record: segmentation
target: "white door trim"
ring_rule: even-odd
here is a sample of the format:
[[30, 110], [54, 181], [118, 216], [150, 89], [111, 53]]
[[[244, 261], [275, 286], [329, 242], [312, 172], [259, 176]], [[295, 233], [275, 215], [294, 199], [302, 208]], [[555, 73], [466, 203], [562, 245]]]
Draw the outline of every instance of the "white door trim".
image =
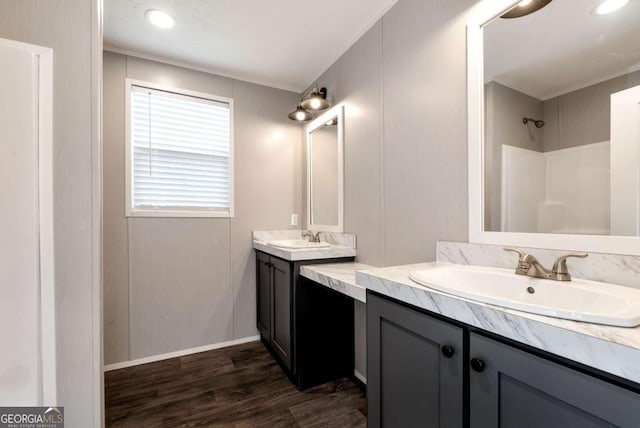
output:
[[103, 304], [102, 281], [102, 121], [103, 55], [103, 0], [91, 0], [91, 148], [92, 160], [91, 171], [92, 175], [91, 192], [92, 196], [91, 207], [91, 236], [92, 258], [91, 282], [93, 314], [92, 322], [93, 356], [92, 366], [93, 388], [92, 413], [94, 427], [104, 427], [105, 423], [104, 414], [104, 378], [102, 369], [103, 365]]

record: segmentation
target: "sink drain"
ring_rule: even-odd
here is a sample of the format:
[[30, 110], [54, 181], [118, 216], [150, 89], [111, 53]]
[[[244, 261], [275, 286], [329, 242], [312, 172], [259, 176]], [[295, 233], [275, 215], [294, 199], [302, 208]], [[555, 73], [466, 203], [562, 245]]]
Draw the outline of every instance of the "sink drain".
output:
[[534, 294], [535, 293], [535, 289], [532, 287], [527, 287], [527, 292], [531, 294]]

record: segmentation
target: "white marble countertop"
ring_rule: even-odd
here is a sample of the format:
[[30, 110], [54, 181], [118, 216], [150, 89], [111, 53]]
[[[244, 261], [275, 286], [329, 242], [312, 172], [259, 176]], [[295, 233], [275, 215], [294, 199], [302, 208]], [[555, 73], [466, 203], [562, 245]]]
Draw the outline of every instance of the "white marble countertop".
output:
[[291, 230], [265, 230], [253, 232], [253, 248], [286, 260], [291, 261], [338, 258], [345, 257], [356, 257], [356, 235], [347, 233], [320, 232], [320, 236], [321, 240], [328, 243], [330, 247], [317, 248], [287, 249], [273, 246], [268, 244], [269, 241], [285, 239], [302, 239], [302, 231], [293, 229]]
[[269, 254], [289, 261], [293, 261], [350, 257], [356, 257], [356, 249], [349, 247], [330, 244], [330, 247], [320, 248], [286, 249], [273, 246], [264, 241], [255, 241], [254, 239], [253, 244], [254, 249], [262, 251]]
[[472, 301], [433, 290], [413, 282], [408, 275], [412, 270], [433, 268], [446, 264], [441, 262], [426, 263], [365, 270], [356, 272], [356, 283], [371, 290], [407, 303], [464, 323], [569, 359], [621, 377], [640, 384], [640, 327], [632, 328], [613, 327], [566, 320], [526, 313]]
[[348, 262], [344, 263], [333, 263], [313, 265], [305, 265], [300, 267], [300, 275], [312, 280], [318, 283], [362, 302], [366, 302], [366, 288], [356, 284], [356, 271], [361, 270], [372, 269], [373, 267], [365, 264], [353, 262]]

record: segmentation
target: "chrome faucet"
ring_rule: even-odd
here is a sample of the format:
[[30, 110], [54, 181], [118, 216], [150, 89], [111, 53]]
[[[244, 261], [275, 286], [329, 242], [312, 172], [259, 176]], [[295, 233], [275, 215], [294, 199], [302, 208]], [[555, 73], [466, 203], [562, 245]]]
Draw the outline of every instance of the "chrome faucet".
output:
[[309, 238], [309, 242], [320, 242], [320, 238], [319, 236], [320, 232], [313, 233], [312, 231], [306, 231], [302, 232], [302, 238], [307, 237]]
[[504, 248], [505, 251], [517, 253], [519, 257], [515, 273], [519, 275], [524, 275], [532, 277], [560, 281], [571, 281], [571, 277], [565, 260], [570, 257], [585, 258], [589, 255], [586, 253], [573, 253], [561, 256], [557, 258], [551, 270], [545, 268], [533, 255], [527, 254], [522, 250], [514, 248]]

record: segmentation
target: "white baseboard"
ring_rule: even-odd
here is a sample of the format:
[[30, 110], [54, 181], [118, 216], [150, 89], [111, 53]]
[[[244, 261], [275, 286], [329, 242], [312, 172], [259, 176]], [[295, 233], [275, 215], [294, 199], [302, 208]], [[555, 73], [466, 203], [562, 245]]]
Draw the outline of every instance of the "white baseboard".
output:
[[356, 370], [354, 368], [354, 376], [364, 384], [366, 385], [367, 383], [366, 377]]
[[134, 360], [127, 361], [106, 365], [103, 368], [104, 372], [125, 368], [148, 363], [169, 359], [202, 352], [218, 349], [241, 344], [252, 342], [260, 340], [260, 335], [256, 336], [252, 336], [224, 342], [193, 348], [158, 355], [146, 357]]

